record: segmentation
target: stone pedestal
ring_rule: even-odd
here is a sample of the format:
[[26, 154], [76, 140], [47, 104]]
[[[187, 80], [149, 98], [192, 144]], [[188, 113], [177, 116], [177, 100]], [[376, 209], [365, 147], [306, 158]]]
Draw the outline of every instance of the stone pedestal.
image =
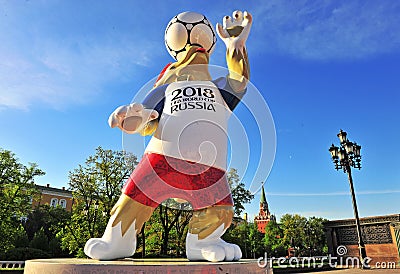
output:
[[138, 273], [155, 274], [168, 273], [191, 274], [216, 274], [235, 273], [239, 274], [248, 273], [272, 273], [272, 271], [258, 266], [257, 260], [241, 260], [237, 262], [219, 262], [215, 263], [205, 262], [191, 262], [186, 259], [127, 259], [111, 261], [102, 261], [87, 259], [38, 259], [26, 261], [24, 273], [29, 274], [101, 274], [105, 273], [110, 274], [134, 274]]

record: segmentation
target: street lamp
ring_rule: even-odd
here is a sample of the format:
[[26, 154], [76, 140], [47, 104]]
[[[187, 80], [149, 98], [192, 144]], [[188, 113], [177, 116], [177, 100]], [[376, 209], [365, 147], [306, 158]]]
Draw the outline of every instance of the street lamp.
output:
[[355, 194], [351, 172], [351, 167], [361, 169], [361, 156], [360, 154], [361, 146], [355, 143], [351, 142], [347, 139], [347, 133], [342, 130], [341, 129], [338, 135], [340, 142], [340, 147], [336, 147], [333, 143], [329, 149], [336, 170], [343, 169], [344, 173], [347, 173], [349, 182], [351, 195], [355, 218], [357, 235], [358, 237], [358, 245], [360, 256], [362, 268], [366, 268], [365, 262], [365, 258], [367, 257], [364, 243], [362, 238], [361, 229], [358, 212]]

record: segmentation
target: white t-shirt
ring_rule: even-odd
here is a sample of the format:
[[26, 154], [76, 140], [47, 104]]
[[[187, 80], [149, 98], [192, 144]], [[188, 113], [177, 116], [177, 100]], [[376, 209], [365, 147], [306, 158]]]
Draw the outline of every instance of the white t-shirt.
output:
[[150, 141], [145, 151], [147, 153], [157, 153], [176, 158], [191, 161], [226, 170], [228, 136], [227, 131], [228, 120], [232, 112], [225, 102], [218, 87], [212, 81], [182, 81], [169, 84], [165, 90], [164, 104], [158, 127]]

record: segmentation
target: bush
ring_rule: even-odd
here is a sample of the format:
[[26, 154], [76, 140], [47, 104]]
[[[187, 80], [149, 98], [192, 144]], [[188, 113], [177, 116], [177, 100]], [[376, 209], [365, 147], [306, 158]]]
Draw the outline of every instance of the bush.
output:
[[24, 247], [28, 247], [29, 245], [29, 241], [28, 236], [24, 228], [23, 228], [21, 224], [15, 232], [14, 239], [14, 247], [17, 248]]
[[61, 243], [59, 239], [58, 238], [54, 238], [49, 241], [49, 252], [52, 256], [53, 258], [66, 257], [70, 257], [68, 251], [63, 251], [61, 247]]
[[30, 245], [31, 248], [40, 249], [46, 251], [48, 251], [49, 247], [49, 244], [48, 239], [45, 233], [43, 228], [40, 229], [40, 230], [35, 233]]
[[1, 256], [1, 260], [14, 261], [20, 261], [32, 259], [36, 259], [49, 258], [51, 257], [49, 253], [46, 252], [39, 249], [24, 247], [26, 248], [17, 248], [11, 249]]

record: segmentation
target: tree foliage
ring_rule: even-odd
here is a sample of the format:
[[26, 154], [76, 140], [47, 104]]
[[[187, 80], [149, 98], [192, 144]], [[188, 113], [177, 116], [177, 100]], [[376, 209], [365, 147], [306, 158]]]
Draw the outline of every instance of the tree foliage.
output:
[[258, 231], [258, 228], [256, 223], [249, 223], [249, 232], [248, 236], [250, 245], [250, 251], [251, 251], [249, 255], [250, 256], [254, 259], [264, 256], [265, 249], [265, 245], [263, 239], [263, 235], [262, 233]]
[[186, 235], [188, 232], [188, 225], [193, 215], [193, 211], [186, 205], [181, 206], [183, 207], [180, 211], [180, 215], [178, 220], [175, 224], [174, 227], [174, 231], [176, 235], [175, 237], [176, 247], [176, 257], [180, 257], [185, 255], [185, 245]]
[[49, 240], [53, 239], [62, 227], [70, 220], [71, 213], [60, 206], [54, 207], [49, 206], [48, 204], [44, 204], [37, 207], [28, 215], [26, 220], [23, 225], [27, 234], [29, 240], [32, 240], [35, 233], [41, 229], [43, 229], [45, 234]]
[[310, 217], [308, 220], [306, 230], [306, 241], [310, 256], [314, 255], [323, 254], [327, 252], [327, 246], [326, 237], [325, 235], [323, 223], [329, 220], [321, 218], [315, 217]]
[[242, 222], [235, 225], [231, 225], [230, 227], [225, 233], [222, 237], [223, 239], [224, 240], [230, 243], [238, 245], [241, 249], [244, 257], [246, 257], [247, 250], [251, 249], [250, 248], [248, 238], [249, 233], [248, 235], [249, 230], [248, 225], [246, 222]]
[[254, 196], [250, 191], [246, 189], [245, 184], [241, 181], [236, 169], [232, 168], [228, 172], [227, 176], [228, 182], [231, 189], [233, 201], [234, 201], [234, 213], [236, 217], [239, 217], [244, 210], [244, 204], [249, 203], [254, 197]]
[[[57, 236], [57, 235], [62, 229], [70, 220], [71, 216], [71, 213], [60, 206], [52, 207], [46, 204], [35, 208], [27, 217], [27, 218], [23, 225], [29, 242], [30, 240], [30, 246], [37, 249], [40, 249], [49, 253], [53, 257], [64, 257], [68, 255], [68, 253], [62, 251], [61, 247], [61, 243]], [[43, 238], [47, 238], [47, 243], [45, 248], [37, 244], [38, 240], [36, 239], [38, 236], [42, 237], [40, 241], [44, 242]]]
[[31, 242], [30, 243], [30, 247], [32, 248], [39, 249], [44, 251], [48, 251], [49, 244], [48, 246], [49, 240], [45, 233], [43, 228], [42, 228], [36, 232]]
[[84, 256], [83, 248], [87, 240], [94, 237], [101, 237], [110, 216], [110, 211], [120, 196], [122, 187], [128, 177], [132, 172], [137, 163], [137, 159], [134, 155], [119, 151], [108, 150], [98, 147], [95, 154], [87, 158], [84, 165], [80, 165], [69, 174], [69, 184], [70, 188], [73, 192], [74, 199], [76, 202], [73, 207], [73, 212], [70, 220], [58, 234], [58, 236], [61, 240], [63, 248], [80, 257]]
[[159, 214], [159, 210], [156, 209], [151, 216], [149, 221], [146, 222], [144, 226], [145, 244], [145, 249], [143, 253], [143, 243], [143, 238], [141, 242], [138, 242], [137, 250], [137, 254], [141, 252], [144, 256], [153, 257], [160, 255], [161, 251], [163, 228], [161, 223]]
[[[44, 205], [32, 210], [31, 202], [39, 193], [34, 184], [35, 178], [45, 174], [36, 164], [30, 163], [26, 166], [20, 163], [12, 152], [0, 148], [0, 249], [5, 254], [15, 254], [19, 252], [29, 259], [33, 253], [42, 252], [40, 256], [63, 256], [60, 245], [71, 254], [80, 257], [84, 256], [83, 246], [90, 237], [100, 237], [106, 226], [112, 208], [121, 194], [122, 186], [137, 164], [136, 156], [119, 151], [106, 150], [98, 146], [95, 154], [87, 158], [84, 164], [70, 172], [69, 183], [75, 201], [72, 214], [60, 207], [55, 208]], [[286, 255], [288, 247], [294, 247], [297, 251], [296, 255], [303, 256], [323, 255], [326, 250], [326, 242], [323, 226], [325, 219], [314, 217], [306, 218], [299, 215], [284, 214], [278, 224], [274, 218], [266, 226], [265, 236], [258, 232], [256, 224], [245, 222], [239, 217], [244, 210], [244, 204], [249, 203], [254, 197], [241, 181], [236, 169], [231, 168], [227, 175], [233, 198], [235, 216], [234, 223], [223, 236], [226, 241], [238, 244], [247, 258], [259, 258], [265, 250], [272, 256], [281, 256]], [[185, 238], [188, 228], [188, 224], [193, 212], [188, 204], [180, 204], [170, 198], [157, 208], [151, 218], [144, 226], [145, 241], [138, 241], [138, 254], [142, 249], [145, 256], [182, 256], [185, 252]]]
[[325, 219], [314, 217], [306, 218], [298, 215], [284, 214], [281, 219], [279, 224], [273, 216], [265, 229], [265, 234], [259, 233], [256, 223], [247, 223], [244, 221], [238, 221], [228, 229], [223, 238], [226, 241], [239, 245], [242, 251], [244, 258], [258, 258], [264, 255], [266, 251], [269, 257], [275, 257], [288, 256], [288, 247], [294, 247], [296, 250], [296, 256], [306, 256], [325, 255], [327, 249], [325, 235], [323, 229], [323, 223]]
[[29, 241], [28, 236], [22, 224], [20, 224], [18, 228], [15, 230], [14, 239], [13, 243], [15, 248], [24, 248], [29, 246]]
[[70, 189], [74, 192], [74, 196], [80, 203], [84, 203], [85, 207], [88, 208], [94, 207], [96, 202], [100, 203], [105, 213], [109, 216], [111, 210], [117, 201], [121, 193], [122, 186], [132, 172], [137, 163], [137, 159], [134, 155], [120, 151], [106, 150], [100, 147], [98, 147], [95, 154], [87, 158], [84, 165], [80, 165], [69, 174], [69, 183]]
[[0, 217], [1, 221], [0, 228], [0, 250], [6, 251], [14, 247], [13, 242], [16, 236], [15, 232], [18, 228], [20, 224], [20, 219], [27, 216], [32, 209], [31, 202], [39, 193], [34, 184], [36, 176], [41, 176], [45, 174], [35, 163], [29, 163], [27, 166], [20, 163], [15, 154], [8, 150], [0, 149]]
[[162, 204], [158, 206], [157, 210], [159, 211], [160, 221], [162, 228], [162, 237], [161, 254], [166, 255], [168, 255], [168, 246], [170, 233], [171, 231], [174, 227], [176, 222], [179, 220], [180, 212], [171, 207], [170, 208], [168, 204], [173, 202], [173, 200], [169, 198], [164, 205]]
[[[267, 250], [273, 253], [279, 253], [283, 250], [287, 250], [290, 246], [294, 248], [297, 256], [305, 256], [324, 255], [327, 249], [326, 246], [326, 241], [325, 234], [323, 230], [323, 222], [327, 221], [326, 219], [314, 217], [306, 218], [297, 214], [292, 215], [290, 214], [286, 214], [281, 217], [279, 225], [270, 222], [266, 228], [265, 243], [266, 241]], [[279, 238], [274, 238], [274, 234], [279, 233], [284, 236]], [[267, 230], [271, 229], [271, 231]]]
[[[68, 250], [70, 254], [74, 255], [77, 257], [85, 257], [83, 250], [83, 248], [87, 240], [91, 237], [90, 233], [90, 229], [102, 228], [104, 230], [99, 230], [95, 232], [95, 237], [101, 237], [101, 233], [104, 231], [105, 223], [107, 221], [97, 219], [95, 225], [89, 228], [93, 222], [93, 220], [88, 221], [87, 216], [83, 211], [84, 207], [80, 206], [78, 205], [74, 207], [75, 210], [71, 217], [70, 221], [60, 230], [57, 236], [61, 241], [61, 245], [64, 250]], [[90, 210], [94, 212], [94, 209]]]
[[271, 221], [266, 225], [264, 238], [265, 246], [265, 250], [269, 255], [270, 256], [278, 257], [287, 255], [287, 246], [284, 240], [284, 235], [283, 230], [276, 221], [276, 219], [271, 217]]
[[[154, 212], [152, 216], [145, 226], [145, 230], [146, 240], [145, 244], [146, 248], [145, 250], [146, 256], [175, 256], [180, 257], [184, 255], [185, 251], [185, 240], [189, 222], [193, 213], [190, 204], [186, 203], [179, 203], [172, 199], [168, 199], [161, 204]], [[142, 242], [138, 247], [138, 254], [142, 249]]]
[[222, 237], [224, 241], [238, 245], [241, 249], [243, 258], [257, 258], [263, 255], [265, 249], [263, 240], [263, 234], [259, 232], [255, 223], [249, 223], [245, 221], [241, 220], [239, 223], [231, 225], [231, 226]]
[[306, 246], [305, 240], [306, 236], [305, 232], [307, 223], [307, 218], [304, 217], [297, 214], [292, 215], [290, 214], [286, 214], [281, 217], [280, 221], [284, 236], [283, 238], [283, 242], [288, 248], [289, 246], [294, 247], [299, 250], [304, 250]]

